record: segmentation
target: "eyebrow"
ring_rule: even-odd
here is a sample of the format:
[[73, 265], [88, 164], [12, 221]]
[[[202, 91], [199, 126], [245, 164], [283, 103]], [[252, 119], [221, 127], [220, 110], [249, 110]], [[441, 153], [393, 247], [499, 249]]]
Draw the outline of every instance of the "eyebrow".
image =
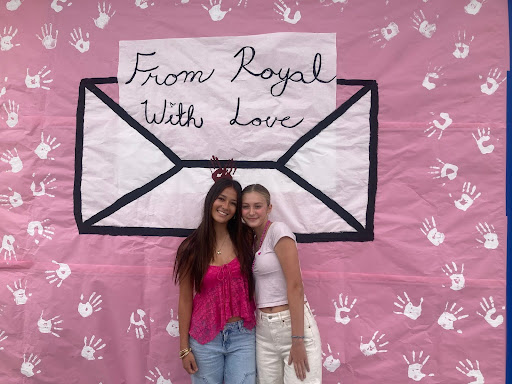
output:
[[229, 202], [233, 202], [237, 203], [237, 199], [228, 199], [227, 196], [221, 193], [218, 197], [223, 197], [225, 199], [231, 201]]

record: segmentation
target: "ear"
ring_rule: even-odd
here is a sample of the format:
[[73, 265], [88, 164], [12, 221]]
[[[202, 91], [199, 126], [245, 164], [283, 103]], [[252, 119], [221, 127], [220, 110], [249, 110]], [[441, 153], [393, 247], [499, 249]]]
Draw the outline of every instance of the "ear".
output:
[[272, 205], [271, 203], [268, 207], [268, 211], [267, 214], [270, 214], [272, 210]]

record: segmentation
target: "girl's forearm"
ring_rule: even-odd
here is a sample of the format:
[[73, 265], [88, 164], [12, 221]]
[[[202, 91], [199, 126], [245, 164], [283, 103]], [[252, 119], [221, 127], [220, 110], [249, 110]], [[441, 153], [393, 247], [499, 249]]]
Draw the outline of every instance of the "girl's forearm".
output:
[[301, 282], [287, 288], [288, 303], [291, 319], [292, 336], [304, 336], [304, 290]]

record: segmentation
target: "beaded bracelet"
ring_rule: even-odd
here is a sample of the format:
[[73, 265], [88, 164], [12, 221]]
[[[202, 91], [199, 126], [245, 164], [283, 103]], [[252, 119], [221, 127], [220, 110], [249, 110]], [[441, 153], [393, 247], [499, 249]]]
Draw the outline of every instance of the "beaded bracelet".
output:
[[180, 350], [179, 355], [180, 359], [182, 359], [189, 354], [192, 350], [190, 347], [188, 348], [186, 348], [182, 350]]
[[298, 336], [292, 335], [292, 337], [291, 335], [292, 339], [305, 339], [305, 336]]

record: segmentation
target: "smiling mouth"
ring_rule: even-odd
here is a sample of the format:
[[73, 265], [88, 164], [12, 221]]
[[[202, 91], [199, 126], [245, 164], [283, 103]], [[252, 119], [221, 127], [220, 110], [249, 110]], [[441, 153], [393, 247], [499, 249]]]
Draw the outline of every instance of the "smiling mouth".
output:
[[228, 216], [228, 213], [217, 210], [217, 214], [218, 213], [223, 216]]

